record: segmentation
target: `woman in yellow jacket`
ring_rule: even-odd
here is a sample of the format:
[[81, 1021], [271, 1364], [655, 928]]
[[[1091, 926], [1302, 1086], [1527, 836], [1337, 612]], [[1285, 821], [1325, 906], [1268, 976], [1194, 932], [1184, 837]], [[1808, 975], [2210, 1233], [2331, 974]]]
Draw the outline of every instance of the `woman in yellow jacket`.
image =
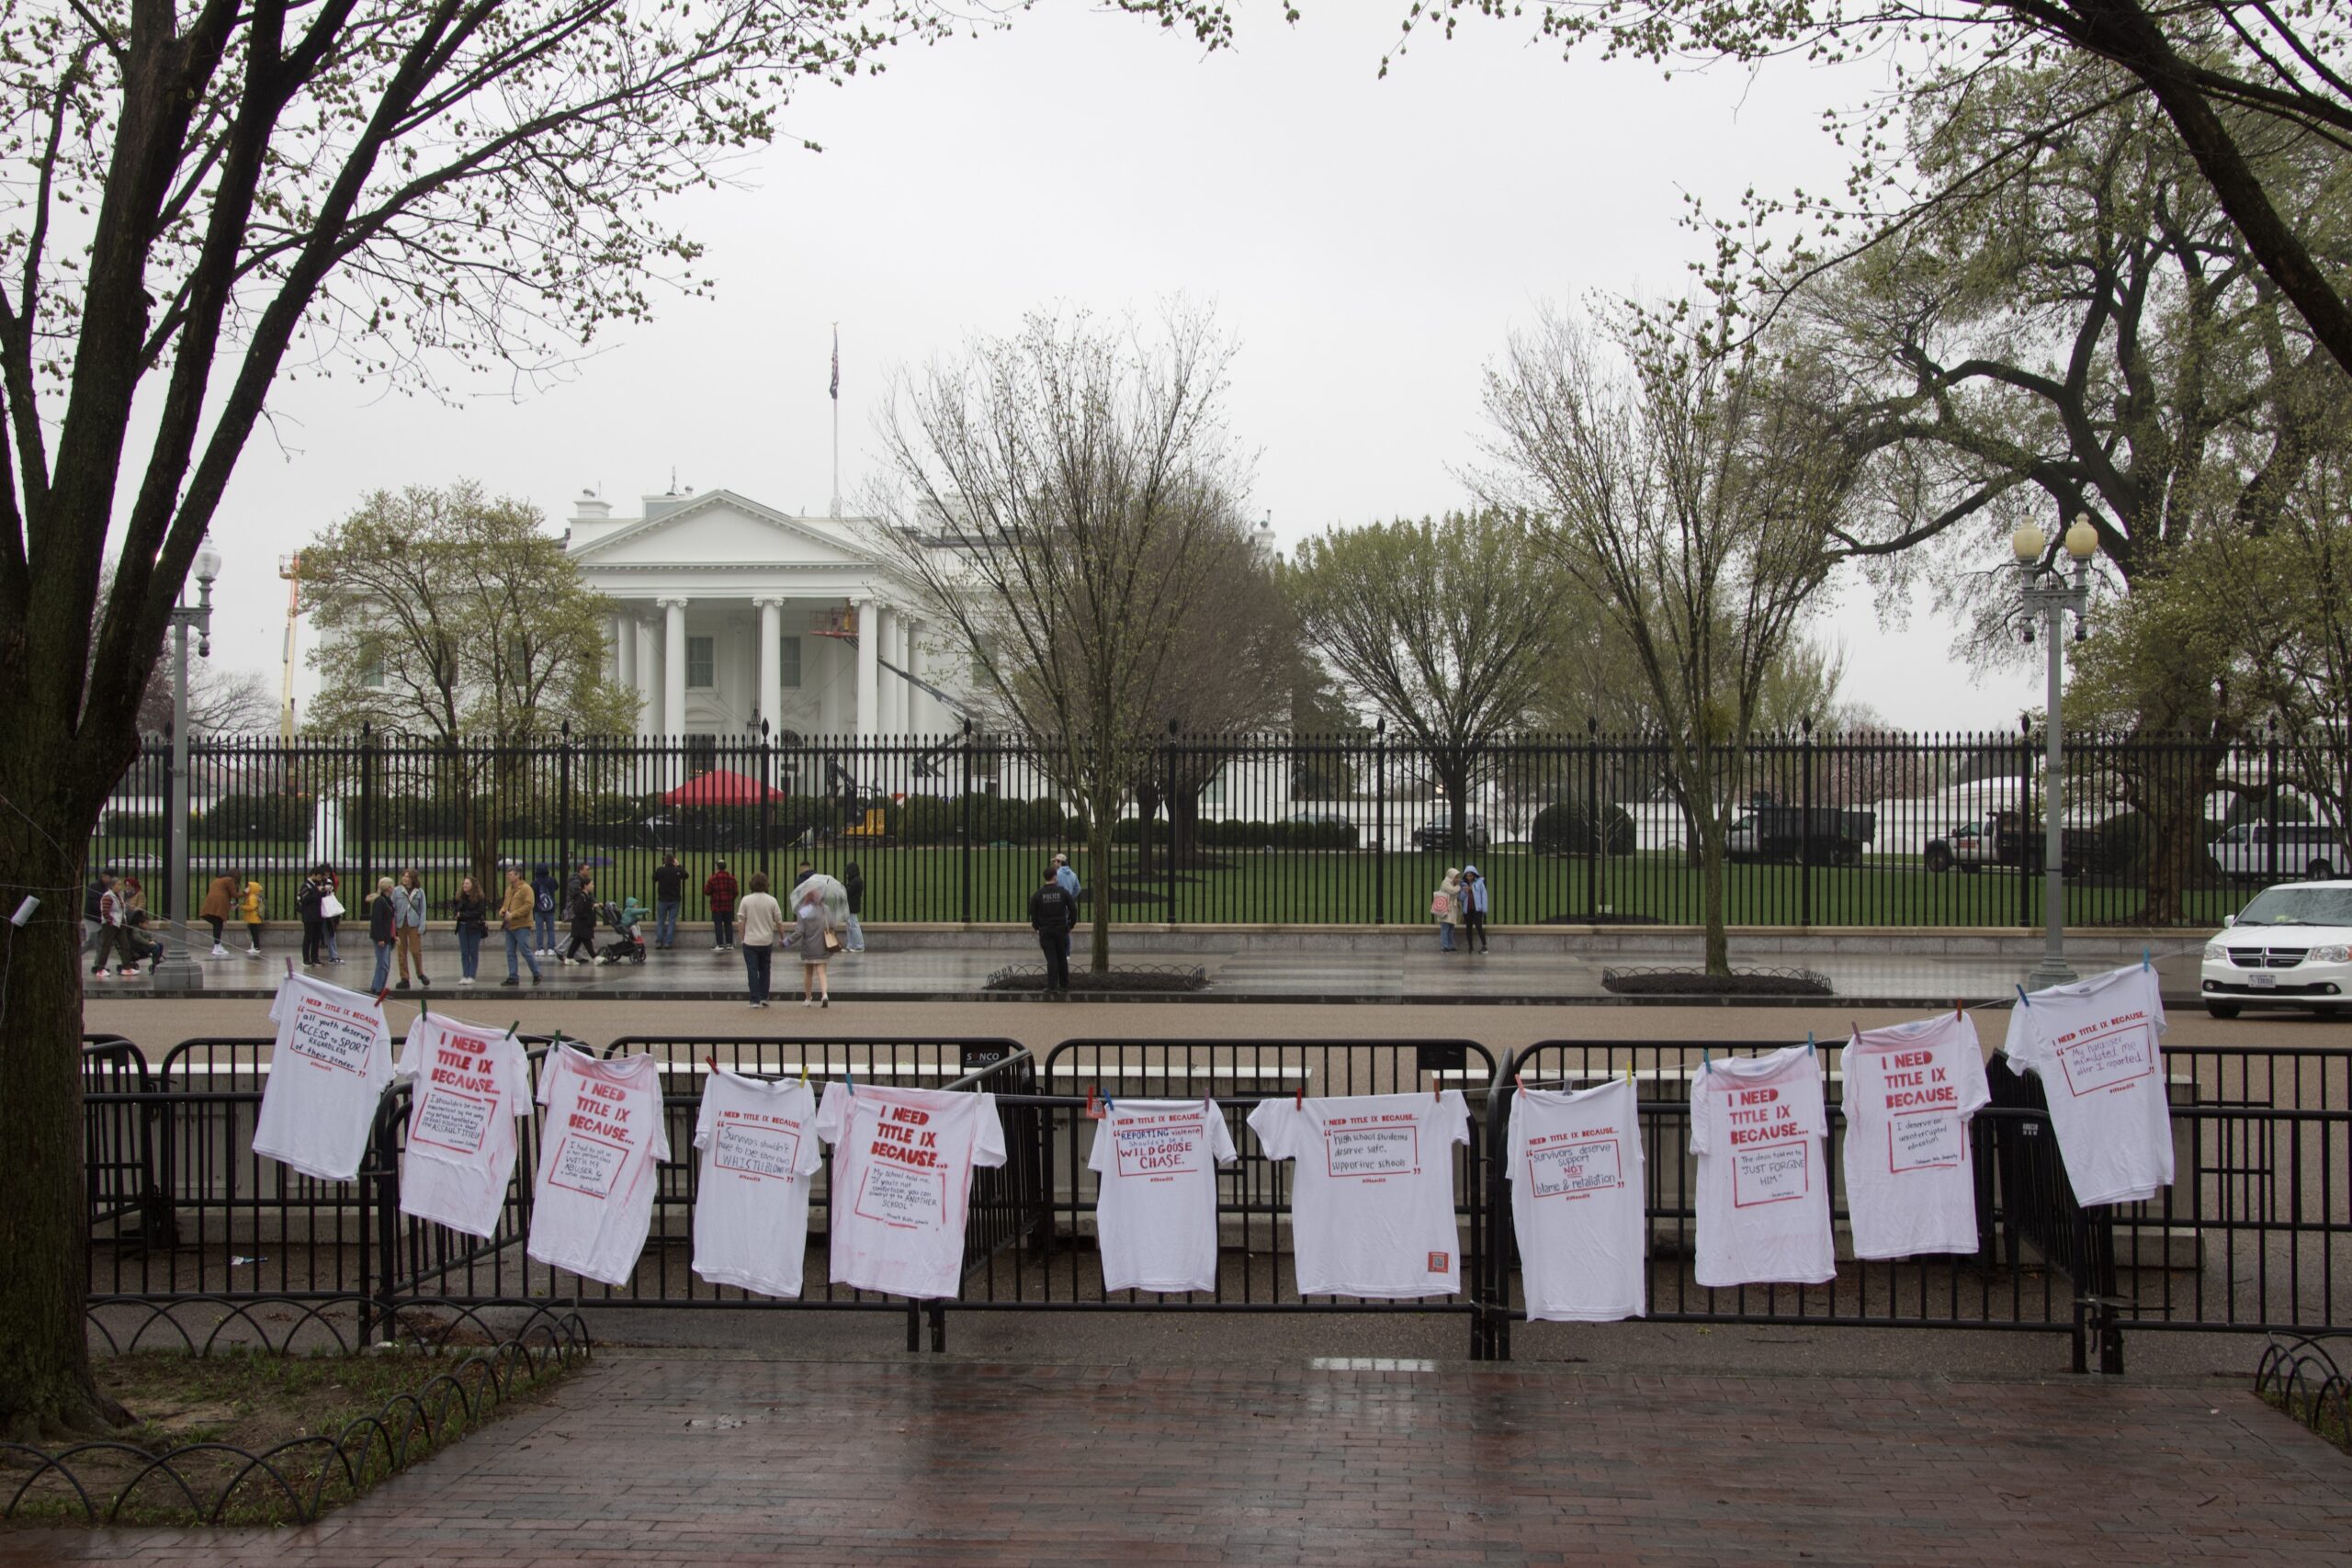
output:
[[248, 930], [249, 944], [246, 956], [258, 960], [261, 955], [259, 945], [263, 918], [263, 888], [259, 881], [248, 881], [244, 886], [239, 907], [239, 916]]
[[212, 930], [211, 957], [228, 956], [222, 941], [225, 923], [232, 916], [240, 895], [238, 877], [225, 873], [212, 879], [200, 908], [200, 916]]

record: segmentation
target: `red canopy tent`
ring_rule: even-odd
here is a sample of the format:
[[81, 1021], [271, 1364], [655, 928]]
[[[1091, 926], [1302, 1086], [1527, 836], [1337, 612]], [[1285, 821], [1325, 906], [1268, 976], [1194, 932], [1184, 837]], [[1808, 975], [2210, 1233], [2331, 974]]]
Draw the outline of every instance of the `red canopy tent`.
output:
[[716, 769], [695, 777], [662, 796], [669, 805], [699, 807], [747, 805], [764, 801], [780, 802], [788, 798], [786, 793], [742, 773], [724, 769]]

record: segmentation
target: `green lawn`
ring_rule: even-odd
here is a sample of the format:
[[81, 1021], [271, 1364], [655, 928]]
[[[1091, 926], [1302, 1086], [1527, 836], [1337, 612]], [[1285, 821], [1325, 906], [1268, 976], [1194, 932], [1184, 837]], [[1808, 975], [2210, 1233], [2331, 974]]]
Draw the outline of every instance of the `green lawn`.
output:
[[[1456, 857], [1436, 852], [1215, 850], [1204, 865], [1180, 870], [1171, 889], [1163, 864], [1138, 874], [1133, 847], [1114, 850], [1109, 875], [1080, 865], [1091, 897], [1110, 886], [1115, 918], [1130, 921], [1427, 924], [1430, 893]], [[1852, 867], [1729, 866], [1729, 921], [1748, 926], [2031, 926], [2041, 919], [2041, 881], [2006, 871], [1930, 874], [1915, 859], [1885, 856]], [[1595, 863], [1583, 857], [1538, 856], [1508, 845], [1473, 857], [1489, 877], [1497, 925], [1598, 917], [1695, 924], [1702, 919], [1701, 874], [1679, 854], [1647, 852]], [[812, 854], [820, 868], [839, 875], [847, 862], [860, 863], [866, 879], [865, 918], [882, 921], [1022, 920], [1051, 848], [919, 846], [827, 846]], [[266, 918], [291, 920], [307, 845], [267, 843], [202, 846], [187, 905], [192, 914], [214, 867], [256, 874], [265, 886]], [[464, 851], [454, 840], [383, 846], [373, 868], [381, 875], [413, 862], [423, 867], [439, 915], [454, 894]], [[574, 845], [575, 856], [594, 861], [601, 892], [652, 903], [652, 851]], [[2102, 879], [2068, 886], [2068, 920], [2075, 924], [2132, 923], [2145, 901], [2139, 887]], [[681, 854], [690, 877], [684, 919], [707, 919], [700, 885], [715, 861], [725, 859], [742, 880], [763, 863], [757, 852]], [[2209, 928], [2242, 905], [2251, 888], [2211, 888], [2191, 897], [2191, 925]], [[110, 840], [93, 847], [95, 859], [151, 867], [161, 856], [153, 840]], [[551, 839], [506, 843], [506, 857], [560, 865], [560, 844]], [[783, 891], [802, 852], [773, 850], [763, 863]], [[340, 864], [346, 902], [357, 907], [357, 852]], [[153, 870], [141, 870], [156, 908], [163, 904]]]

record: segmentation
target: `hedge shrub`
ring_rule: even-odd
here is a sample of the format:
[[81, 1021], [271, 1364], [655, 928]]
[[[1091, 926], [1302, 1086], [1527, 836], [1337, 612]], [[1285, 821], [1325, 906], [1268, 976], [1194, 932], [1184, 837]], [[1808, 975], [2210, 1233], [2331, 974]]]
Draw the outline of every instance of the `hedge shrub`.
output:
[[1636, 846], [1636, 829], [1631, 816], [1620, 806], [1612, 804], [1596, 818], [1588, 802], [1577, 799], [1550, 804], [1536, 813], [1530, 832], [1531, 848], [1537, 853], [1566, 854], [1591, 854], [1599, 851], [1611, 856], [1633, 854]]

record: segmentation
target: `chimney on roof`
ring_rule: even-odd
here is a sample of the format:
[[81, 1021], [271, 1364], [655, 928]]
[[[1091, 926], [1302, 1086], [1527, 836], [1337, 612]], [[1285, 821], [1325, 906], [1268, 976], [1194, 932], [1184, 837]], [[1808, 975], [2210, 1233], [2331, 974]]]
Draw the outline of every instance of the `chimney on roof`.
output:
[[609, 521], [611, 514], [610, 504], [600, 498], [592, 491], [584, 489], [575, 502], [574, 512], [571, 520], [575, 524], [593, 524]]

